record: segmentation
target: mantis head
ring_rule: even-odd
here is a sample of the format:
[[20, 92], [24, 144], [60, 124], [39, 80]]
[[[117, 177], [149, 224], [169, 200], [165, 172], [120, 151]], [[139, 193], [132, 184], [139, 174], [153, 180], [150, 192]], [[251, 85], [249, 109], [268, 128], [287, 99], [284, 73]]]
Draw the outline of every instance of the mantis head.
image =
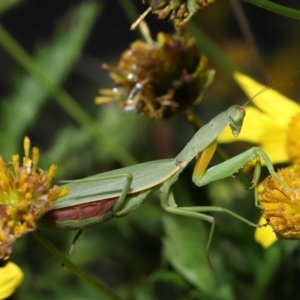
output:
[[238, 136], [241, 130], [243, 123], [244, 118], [246, 113], [244, 106], [237, 105], [233, 105], [228, 109], [228, 113], [229, 125], [232, 131], [232, 133], [235, 137]]

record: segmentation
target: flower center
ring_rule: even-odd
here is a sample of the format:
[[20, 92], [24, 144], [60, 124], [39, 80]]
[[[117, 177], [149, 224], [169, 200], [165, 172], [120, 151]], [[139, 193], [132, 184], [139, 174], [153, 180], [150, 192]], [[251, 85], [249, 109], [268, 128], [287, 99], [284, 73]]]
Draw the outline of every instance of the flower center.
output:
[[6, 163], [0, 155], [0, 260], [8, 258], [12, 250], [13, 244], [23, 235], [36, 229], [36, 220], [41, 216], [52, 208], [55, 200], [66, 195], [68, 191], [67, 187], [62, 189], [52, 183], [56, 170], [56, 165], [51, 165], [48, 172], [38, 168], [39, 152], [37, 148], [32, 148], [32, 159], [29, 157], [30, 143], [29, 137], [25, 137], [24, 142], [24, 149], [25, 155], [23, 158], [23, 166], [20, 167], [18, 155], [12, 155], [12, 163]]
[[264, 186], [264, 190], [258, 197], [264, 218], [266, 219], [268, 223], [273, 229], [278, 239], [300, 239], [300, 163], [291, 167], [279, 170], [277, 174], [280, 179], [280, 181], [274, 176], [268, 177], [263, 184]]
[[295, 164], [300, 162], [300, 113], [297, 113], [292, 119], [289, 125], [289, 127], [287, 133], [287, 152], [291, 162]]

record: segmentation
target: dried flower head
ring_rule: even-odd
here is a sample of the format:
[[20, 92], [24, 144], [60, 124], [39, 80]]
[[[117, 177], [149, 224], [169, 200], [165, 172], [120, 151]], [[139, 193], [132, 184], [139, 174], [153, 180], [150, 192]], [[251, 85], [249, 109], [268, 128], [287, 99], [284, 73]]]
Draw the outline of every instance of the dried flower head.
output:
[[120, 101], [120, 109], [124, 111], [135, 111], [145, 115], [150, 118], [163, 119], [175, 114], [183, 114], [187, 112], [192, 105], [200, 101], [204, 90], [211, 82], [214, 75], [214, 71], [207, 68], [207, 58], [200, 55], [195, 43], [195, 40], [187, 35], [170, 35], [159, 32], [156, 42], [145, 42], [138, 40], [132, 43], [129, 48], [123, 53], [117, 66], [115, 67], [104, 64], [103, 68], [108, 69], [110, 77], [114, 80], [116, 87], [112, 90], [100, 90], [101, 96], [94, 100], [98, 104], [114, 101]]
[[263, 215], [267, 222], [273, 229], [278, 239], [300, 239], [300, 163], [293, 166], [279, 170], [277, 174], [281, 180], [280, 181], [274, 176], [269, 177], [263, 182], [264, 191], [258, 195], [258, 198]]
[[12, 155], [12, 163], [5, 163], [0, 155], [0, 259], [7, 259], [12, 251], [12, 247], [16, 240], [25, 234], [36, 229], [36, 220], [46, 212], [50, 210], [53, 206], [53, 202], [60, 197], [64, 196], [68, 193], [67, 189], [60, 190], [58, 187], [53, 185], [53, 180], [57, 167], [53, 163], [50, 167], [48, 172], [38, 168], [39, 152], [37, 148], [32, 148], [32, 159], [29, 158], [30, 142], [29, 138], [25, 136], [24, 143], [24, 151], [25, 155], [23, 159], [23, 166], [19, 167], [19, 155]]
[[164, 20], [171, 19], [176, 19], [180, 20], [179, 26], [186, 24], [197, 11], [201, 9], [214, 2], [216, 0], [147, 0], [143, 0], [143, 3], [147, 2], [149, 6], [147, 10], [132, 24], [131, 29], [134, 30], [139, 23], [151, 12], [156, 15], [158, 19]]

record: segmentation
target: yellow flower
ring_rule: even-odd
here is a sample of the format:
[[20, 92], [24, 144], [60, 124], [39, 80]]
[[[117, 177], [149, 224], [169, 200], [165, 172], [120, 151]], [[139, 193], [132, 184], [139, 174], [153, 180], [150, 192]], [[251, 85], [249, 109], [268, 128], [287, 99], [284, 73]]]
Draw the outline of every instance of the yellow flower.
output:
[[269, 176], [263, 183], [264, 191], [258, 195], [258, 198], [263, 216], [269, 226], [270, 224], [278, 239], [300, 239], [300, 164], [297, 164], [290, 167], [279, 170], [277, 174], [280, 180], [274, 176]]
[[134, 111], [150, 118], [164, 119], [174, 114], [183, 114], [187, 113], [191, 106], [199, 102], [205, 89], [210, 83], [214, 75], [214, 70], [208, 69], [207, 58], [200, 55], [199, 51], [193, 38], [189, 37], [186, 31], [180, 30], [180, 34], [171, 35], [163, 33], [157, 34], [157, 41], [152, 41], [145, 24], [143, 29], [146, 42], [139, 40], [132, 43], [127, 50], [124, 51], [117, 66], [116, 67], [105, 64], [102, 66], [109, 71], [109, 75], [114, 81], [116, 86], [113, 90], [105, 89], [100, 90], [101, 95], [95, 99], [96, 104], [101, 104], [114, 101], [119, 101], [121, 110], [126, 111]]
[[271, 226], [267, 225], [266, 226], [267, 222], [264, 218], [265, 217], [261, 217], [258, 224], [261, 225], [266, 225], [262, 227], [256, 229], [255, 234], [255, 240], [259, 243], [265, 248], [266, 248], [270, 247], [273, 243], [277, 241], [277, 238]]
[[0, 299], [5, 299], [11, 295], [13, 294], [16, 289], [21, 283], [23, 279], [23, 274], [21, 270], [18, 266], [11, 262], [7, 262], [4, 266], [0, 266]]
[[258, 83], [249, 77], [237, 72], [233, 76], [250, 99], [257, 93], [262, 91], [260, 94], [254, 97], [251, 101], [256, 107], [247, 106], [246, 111], [246, 115], [240, 135], [234, 138], [229, 130], [225, 130], [218, 139], [218, 143], [224, 143], [240, 141], [249, 142], [260, 146], [268, 155], [271, 160], [274, 164], [287, 162], [300, 163], [300, 106], [295, 102], [276, 91], [270, 88], [265, 91], [261, 90], [267, 88], [263, 85]]
[[5, 260], [10, 256], [14, 243], [25, 234], [36, 229], [36, 220], [45, 213], [52, 209], [55, 200], [66, 195], [69, 191], [66, 189], [60, 190], [57, 186], [53, 185], [53, 180], [56, 170], [56, 165], [51, 165], [48, 172], [38, 168], [39, 152], [38, 148], [33, 148], [32, 153], [32, 159], [29, 158], [30, 142], [29, 138], [25, 136], [24, 143], [24, 149], [25, 155], [23, 159], [23, 166], [19, 167], [19, 155], [12, 155], [12, 163], [5, 163], [0, 155], [0, 260]]
[[[242, 141], [249, 142], [260, 146], [268, 155], [270, 159], [274, 164], [287, 162], [300, 163], [300, 139], [299, 135], [300, 131], [300, 107], [297, 103], [274, 90], [270, 88], [264, 91], [266, 87], [247, 76], [235, 71], [234, 77], [246, 94], [250, 98], [256, 95], [251, 101], [256, 107], [247, 106], [246, 111], [246, 115], [240, 135], [234, 138], [228, 129], [223, 132], [218, 139], [218, 142], [223, 143]], [[273, 244], [277, 239], [270, 227], [267, 226], [262, 228], [258, 228], [255, 233], [255, 238], [262, 246], [266, 248]], [[262, 217], [258, 224], [263, 224], [267, 222]]]

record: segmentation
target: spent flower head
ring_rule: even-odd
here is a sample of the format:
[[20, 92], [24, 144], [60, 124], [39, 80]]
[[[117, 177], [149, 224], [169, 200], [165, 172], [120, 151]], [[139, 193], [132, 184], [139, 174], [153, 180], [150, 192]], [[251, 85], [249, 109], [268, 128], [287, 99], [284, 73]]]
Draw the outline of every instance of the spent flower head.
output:
[[30, 144], [29, 137], [24, 137], [24, 151], [25, 155], [23, 159], [23, 165], [20, 167], [19, 159], [19, 155], [12, 155], [12, 162], [6, 164], [0, 155], [0, 259], [7, 259], [12, 251], [12, 247], [15, 242], [26, 233], [36, 229], [36, 220], [46, 212], [52, 209], [55, 200], [66, 195], [68, 191], [65, 187], [62, 191], [56, 185], [52, 185], [57, 166], [53, 164], [50, 167], [48, 172], [38, 168], [39, 152], [38, 148], [32, 148], [32, 158], [29, 158]]
[[179, 20], [178, 26], [181, 26], [187, 23], [196, 12], [201, 9], [214, 2], [216, 0], [143, 0], [143, 3], [147, 3], [149, 6], [147, 10], [132, 24], [131, 29], [135, 29], [138, 24], [151, 12], [158, 17], [157, 18], [162, 20], [173, 19]]
[[187, 33], [181, 30], [181, 34], [176, 34], [172, 35], [161, 33], [157, 34], [157, 41], [153, 42], [148, 38], [148, 42], [144, 42], [140, 40], [133, 42], [127, 50], [123, 53], [117, 66], [115, 67], [105, 64], [102, 66], [106, 69], [110, 71], [109, 75], [114, 81], [116, 86], [113, 90], [101, 89], [100, 93], [101, 95], [95, 99], [96, 104], [101, 104], [113, 101], [120, 101], [120, 110], [127, 111], [135, 111], [144, 115], [150, 118], [163, 119], [175, 114], [184, 114], [188, 112], [191, 106], [200, 101], [204, 90], [211, 82], [215, 72], [207, 67], [207, 58], [199, 54], [194, 38], [189, 37]]

